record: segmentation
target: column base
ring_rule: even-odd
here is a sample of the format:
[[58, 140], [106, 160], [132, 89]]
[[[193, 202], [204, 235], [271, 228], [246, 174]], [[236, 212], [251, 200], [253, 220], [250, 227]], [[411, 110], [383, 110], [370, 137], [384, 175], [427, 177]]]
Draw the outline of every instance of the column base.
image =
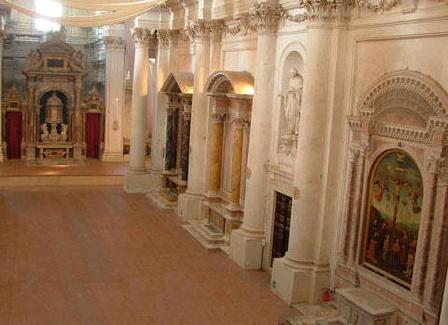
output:
[[192, 222], [199, 221], [201, 217], [201, 208], [203, 199], [203, 195], [190, 193], [187, 190], [187, 192], [180, 194], [178, 198], [178, 207], [177, 212], [180, 217], [187, 221]]
[[264, 241], [264, 236], [251, 237], [242, 229], [232, 230], [230, 242], [230, 258], [238, 264], [242, 268], [247, 270], [254, 269], [258, 269], [262, 268], [262, 260]]
[[25, 160], [27, 161], [31, 161], [36, 159], [36, 147], [34, 146], [26, 146], [25, 151]]
[[300, 303], [316, 304], [321, 302], [322, 289], [329, 287], [331, 274], [328, 266], [318, 266], [313, 264], [301, 265], [296, 263], [285, 257], [282, 258], [274, 259], [271, 280], [271, 287], [272, 291], [289, 305]]
[[83, 150], [82, 145], [78, 144], [75, 144], [73, 148], [73, 158], [76, 160], [82, 160], [84, 159], [83, 154]]
[[125, 174], [124, 181], [124, 191], [128, 193], [146, 193], [153, 189], [157, 185], [154, 181], [154, 177], [147, 171], [134, 171], [130, 170]]
[[101, 161], [108, 162], [120, 162], [124, 161], [123, 154], [122, 152], [104, 152], [101, 157]]

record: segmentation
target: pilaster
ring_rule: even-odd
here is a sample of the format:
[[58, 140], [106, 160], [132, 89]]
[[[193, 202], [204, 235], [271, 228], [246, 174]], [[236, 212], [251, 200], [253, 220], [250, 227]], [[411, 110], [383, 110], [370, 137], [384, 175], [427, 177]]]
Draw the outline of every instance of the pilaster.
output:
[[2, 119], [3, 115], [2, 109], [3, 105], [2, 101], [3, 97], [2, 90], [2, 81], [1, 83], [2, 77], [2, 70], [3, 47], [3, 43], [4, 33], [2, 29], [0, 32], [0, 162], [3, 162], [5, 158], [4, 151], [3, 141], [2, 136], [3, 132], [2, 127], [3, 129], [3, 123]]
[[105, 104], [106, 102], [105, 119], [104, 150], [101, 157], [102, 161], [123, 161], [123, 146], [122, 123], [122, 115], [124, 107], [125, 91], [125, 42], [121, 37], [111, 36], [106, 36], [103, 41], [106, 49], [105, 86]]
[[247, 175], [243, 223], [241, 228], [232, 232], [230, 244], [230, 256], [237, 264], [246, 269], [258, 269], [262, 263], [262, 252], [264, 240], [264, 217], [265, 205], [259, 203], [265, 196], [267, 177], [265, 167], [268, 162], [268, 154], [271, 136], [273, 85], [275, 67], [276, 31], [283, 11], [281, 7], [276, 4], [266, 3], [258, 3], [250, 11], [250, 19], [258, 32], [257, 39], [257, 46], [255, 80], [255, 94], [253, 100], [253, 104], [249, 145]]

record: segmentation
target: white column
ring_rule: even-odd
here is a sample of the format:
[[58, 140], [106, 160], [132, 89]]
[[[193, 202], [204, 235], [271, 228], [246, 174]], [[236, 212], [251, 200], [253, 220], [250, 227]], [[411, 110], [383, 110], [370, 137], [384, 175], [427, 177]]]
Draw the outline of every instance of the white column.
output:
[[153, 35], [150, 30], [142, 28], [135, 28], [133, 32], [133, 36], [135, 40], [135, 52], [133, 82], [132, 103], [131, 126], [131, 138], [130, 151], [129, 168], [125, 178], [124, 190], [128, 192], [146, 192], [149, 188], [149, 173], [146, 169], [145, 165], [146, 149], [146, 132], [147, 110], [148, 77], [149, 69], [149, 42]]
[[265, 201], [267, 175], [265, 167], [268, 161], [268, 154], [270, 146], [271, 134], [274, 72], [275, 67], [276, 31], [282, 11], [281, 7], [268, 3], [260, 3], [251, 10], [251, 17], [257, 24], [258, 29], [255, 80], [255, 93], [253, 99], [253, 103], [249, 144], [248, 161], [243, 224], [240, 229], [232, 232], [230, 246], [230, 255], [232, 259], [245, 269], [257, 269], [261, 266], [262, 252], [262, 245], [264, 238], [264, 219], [265, 205], [260, 203]]
[[[338, 172], [338, 163], [332, 164], [331, 160], [339, 157], [335, 151], [340, 145], [340, 138], [335, 137], [336, 129], [340, 129], [344, 120], [341, 107], [335, 103], [336, 97], [330, 97], [330, 87], [335, 88], [337, 84], [333, 58], [343, 52], [342, 41], [343, 29], [333, 28], [333, 22], [324, 15], [328, 10], [324, 5], [315, 9], [319, 16], [308, 24], [307, 41], [307, 54], [305, 67], [302, 109], [295, 167], [294, 194], [288, 250], [284, 258], [274, 260], [272, 275], [272, 283], [273, 291], [289, 304], [300, 302], [316, 303], [320, 301], [322, 288], [330, 287], [330, 257], [334, 252], [334, 234], [332, 230], [335, 226], [336, 214], [330, 208], [329, 197], [338, 194], [330, 191], [338, 186], [334, 180]], [[320, 12], [325, 16], [320, 19]], [[340, 108], [339, 112], [333, 111]], [[331, 144], [332, 139], [336, 142]]]
[[121, 37], [109, 36], [104, 37], [104, 44], [106, 49], [105, 86], [105, 101], [106, 105], [105, 118], [105, 127], [104, 150], [101, 159], [104, 161], [123, 161], [123, 146], [122, 123], [122, 113], [124, 108], [125, 92], [125, 42]]
[[0, 162], [4, 162], [4, 152], [2, 134], [3, 131], [2, 126], [3, 128], [2, 115], [3, 115], [1, 110], [2, 106], [3, 93], [2, 92], [2, 69], [3, 49], [3, 41], [4, 33], [2, 29], [0, 32]]
[[208, 105], [208, 97], [204, 92], [204, 87], [209, 75], [209, 71], [210, 41], [209, 36], [210, 32], [208, 22], [203, 20], [197, 20], [189, 26], [188, 31], [193, 39], [195, 47], [194, 68], [194, 92], [192, 105], [190, 139], [190, 152], [189, 161], [188, 184], [187, 191], [179, 196], [178, 205], [179, 214], [184, 218], [188, 220], [194, 220], [200, 217], [201, 202], [203, 197], [203, 193], [207, 190], [206, 177], [206, 168], [205, 164], [207, 152], [207, 119], [206, 108]]

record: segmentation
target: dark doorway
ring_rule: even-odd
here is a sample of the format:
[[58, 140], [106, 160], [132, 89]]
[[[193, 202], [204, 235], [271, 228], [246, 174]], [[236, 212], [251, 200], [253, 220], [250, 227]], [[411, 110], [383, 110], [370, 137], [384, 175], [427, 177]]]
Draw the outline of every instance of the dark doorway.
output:
[[22, 112], [6, 112], [6, 126], [7, 148], [7, 159], [21, 159], [21, 153], [22, 131]]
[[271, 263], [271, 266], [274, 258], [278, 258], [284, 256], [288, 249], [289, 236], [291, 216], [292, 202], [292, 198], [279, 192], [275, 192], [275, 213], [274, 226], [273, 243]]
[[100, 154], [100, 121], [101, 113], [86, 113], [86, 123], [85, 127], [86, 131], [86, 158], [94, 158], [98, 159]]

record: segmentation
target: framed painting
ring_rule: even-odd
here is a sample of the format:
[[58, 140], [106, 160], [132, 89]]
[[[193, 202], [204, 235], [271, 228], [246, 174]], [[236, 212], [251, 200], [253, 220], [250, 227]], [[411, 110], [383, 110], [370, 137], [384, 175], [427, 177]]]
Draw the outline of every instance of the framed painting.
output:
[[418, 167], [412, 158], [405, 152], [401, 150], [391, 150], [383, 153], [376, 161], [370, 173], [366, 228], [364, 234], [364, 244], [362, 252], [362, 264], [372, 270], [407, 288], [411, 287], [421, 217], [423, 194], [423, 184], [421, 174]]

